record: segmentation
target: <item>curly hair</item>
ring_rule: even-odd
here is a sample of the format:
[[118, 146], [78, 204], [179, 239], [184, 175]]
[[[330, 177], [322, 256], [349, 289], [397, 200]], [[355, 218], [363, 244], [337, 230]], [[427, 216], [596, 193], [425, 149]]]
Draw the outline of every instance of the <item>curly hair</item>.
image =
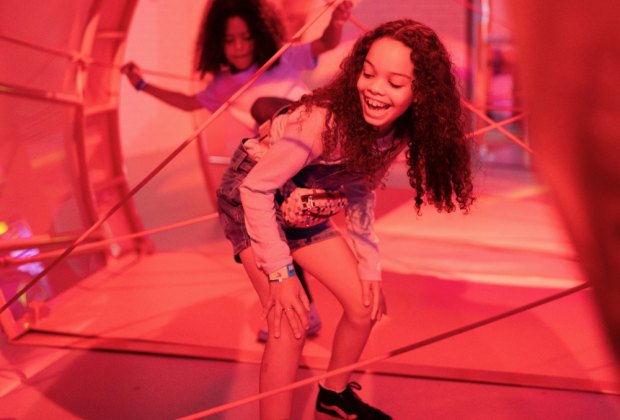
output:
[[349, 169], [364, 174], [369, 182], [373, 182], [373, 178], [382, 173], [391, 162], [393, 155], [377, 145], [378, 130], [364, 120], [357, 85], [369, 49], [376, 40], [387, 37], [401, 42], [412, 50], [410, 57], [414, 66], [413, 103], [395, 122], [395, 148], [406, 146], [407, 173], [410, 184], [415, 191], [415, 205], [418, 215], [425, 201], [440, 211], [452, 212], [458, 207], [467, 213], [474, 200], [470, 166], [471, 141], [465, 138], [466, 119], [461, 106], [461, 98], [453, 72], [449, 54], [433, 30], [424, 24], [408, 19], [402, 19], [382, 24], [360, 37], [340, 67], [340, 71], [329, 84], [303, 97], [288, 111], [304, 105], [308, 112], [314, 104], [326, 108], [327, 114], [322, 140], [327, 154], [340, 149]]
[[275, 54], [284, 42], [285, 36], [285, 30], [279, 12], [272, 3], [266, 0], [211, 0], [206, 9], [203, 17], [201, 31], [197, 40], [196, 49], [196, 67], [203, 78], [206, 73], [214, 73], [220, 71], [223, 67], [228, 65], [224, 52], [224, 42], [228, 20], [232, 17], [237, 16], [244, 20], [248, 27], [254, 43], [254, 63], [261, 66]]

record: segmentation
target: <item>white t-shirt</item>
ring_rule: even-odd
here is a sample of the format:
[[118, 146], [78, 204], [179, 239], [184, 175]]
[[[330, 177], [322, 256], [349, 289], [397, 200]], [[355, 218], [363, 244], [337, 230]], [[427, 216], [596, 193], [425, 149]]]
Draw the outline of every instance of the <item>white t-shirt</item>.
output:
[[[249, 88], [229, 106], [230, 113], [251, 130], [256, 130], [256, 123], [250, 112], [252, 106], [257, 98], [267, 96], [285, 98], [295, 101], [304, 94], [309, 92], [309, 88], [300, 78], [302, 71], [315, 69], [318, 60], [312, 53], [310, 44], [303, 44], [290, 46], [281, 56], [277, 65], [273, 66], [259, 77]], [[214, 112], [254, 75], [259, 68], [256, 64], [239, 73], [223, 72], [217, 73], [207, 87], [197, 94], [197, 99], [209, 112]]]

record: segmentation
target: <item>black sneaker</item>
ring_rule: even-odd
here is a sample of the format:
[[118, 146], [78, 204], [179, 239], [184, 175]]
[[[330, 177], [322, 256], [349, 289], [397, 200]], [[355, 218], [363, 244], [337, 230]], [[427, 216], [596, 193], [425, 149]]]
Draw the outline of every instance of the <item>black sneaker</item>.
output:
[[363, 402], [352, 389], [360, 390], [362, 386], [355, 382], [350, 382], [347, 386], [345, 390], [340, 393], [325, 389], [319, 383], [319, 391], [316, 404], [316, 411], [323, 413], [339, 418], [347, 419], [351, 418], [359, 420], [390, 420], [393, 418], [374, 407]]

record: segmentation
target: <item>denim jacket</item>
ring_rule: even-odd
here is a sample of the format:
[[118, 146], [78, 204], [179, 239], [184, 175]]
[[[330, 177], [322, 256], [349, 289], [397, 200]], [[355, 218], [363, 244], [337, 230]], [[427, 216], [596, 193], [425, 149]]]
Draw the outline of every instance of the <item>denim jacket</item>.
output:
[[245, 214], [245, 224], [252, 241], [252, 245], [258, 266], [267, 274], [274, 272], [292, 261], [289, 248], [283, 238], [282, 228], [277, 222], [274, 197], [279, 188], [292, 178], [298, 186], [344, 191], [347, 199], [345, 210], [348, 231], [351, 237], [358, 262], [358, 274], [362, 280], [381, 280], [378, 239], [374, 230], [374, 216], [375, 194], [364, 180], [362, 175], [347, 170], [339, 157], [327, 159], [323, 156], [322, 135], [326, 113], [325, 109], [316, 107], [309, 113], [301, 107], [290, 114], [284, 114], [274, 119], [268, 139], [269, 147], [248, 175], [240, 187], [240, 194]]

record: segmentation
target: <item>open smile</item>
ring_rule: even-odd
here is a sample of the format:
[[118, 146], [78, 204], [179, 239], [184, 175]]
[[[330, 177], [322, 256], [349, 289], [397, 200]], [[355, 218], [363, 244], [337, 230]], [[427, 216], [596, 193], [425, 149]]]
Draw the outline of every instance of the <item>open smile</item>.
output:
[[385, 103], [368, 97], [364, 95], [364, 100], [367, 106], [372, 110], [380, 111], [385, 110], [387, 110], [391, 105]]

